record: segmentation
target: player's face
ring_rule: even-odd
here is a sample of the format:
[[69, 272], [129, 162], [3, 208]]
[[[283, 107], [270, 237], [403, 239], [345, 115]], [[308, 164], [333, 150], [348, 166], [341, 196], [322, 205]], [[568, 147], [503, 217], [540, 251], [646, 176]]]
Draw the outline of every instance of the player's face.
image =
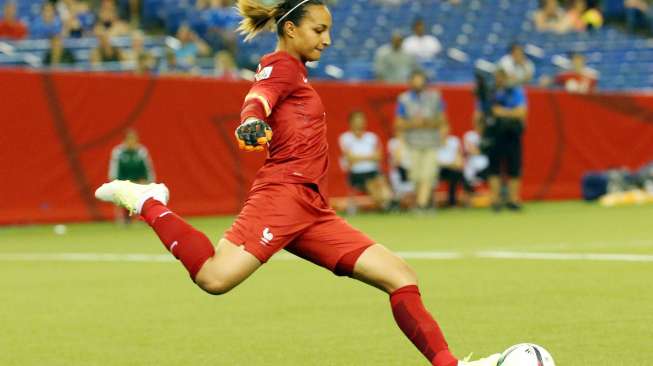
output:
[[327, 7], [322, 5], [314, 5], [307, 7], [305, 15], [300, 24], [296, 29], [295, 36], [292, 40], [294, 48], [304, 61], [316, 61], [320, 59], [323, 51], [331, 45], [330, 31], [332, 24], [332, 19], [331, 14]]

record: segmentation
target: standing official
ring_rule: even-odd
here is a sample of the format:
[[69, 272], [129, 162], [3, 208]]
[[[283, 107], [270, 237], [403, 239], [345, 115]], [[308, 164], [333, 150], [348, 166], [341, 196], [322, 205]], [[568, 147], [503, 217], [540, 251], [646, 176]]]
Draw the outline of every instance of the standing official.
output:
[[[508, 74], [502, 69], [498, 69], [495, 73], [495, 88], [491, 103], [490, 115], [483, 119], [482, 125], [485, 151], [489, 159], [488, 175], [493, 209], [498, 212], [504, 206], [512, 210], [521, 210], [521, 204], [520, 190], [522, 169], [522, 139], [527, 113], [527, 101], [525, 92], [522, 86], [510, 84]], [[505, 203], [501, 196], [502, 176], [504, 171], [508, 178], [508, 197]]]
[[427, 89], [427, 77], [422, 71], [414, 71], [410, 79], [410, 89], [399, 96], [396, 117], [396, 128], [403, 134], [406, 145], [406, 151], [411, 162], [409, 180], [415, 184], [417, 207], [422, 210], [429, 208], [432, 190], [436, 184], [436, 178], [439, 173], [437, 155], [439, 147], [448, 134], [449, 126], [445, 113], [445, 106], [439, 91], [432, 89]]

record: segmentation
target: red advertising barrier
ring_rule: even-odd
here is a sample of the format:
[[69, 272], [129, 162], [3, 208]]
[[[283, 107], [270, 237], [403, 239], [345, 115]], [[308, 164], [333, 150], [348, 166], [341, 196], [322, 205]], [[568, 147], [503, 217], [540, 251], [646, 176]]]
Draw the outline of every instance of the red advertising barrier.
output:
[[[262, 163], [264, 155], [239, 152], [232, 138], [242, 100], [248, 89], [248, 82], [232, 83], [200, 78], [153, 78], [124, 75], [31, 72], [0, 70], [0, 224], [97, 220], [111, 217], [113, 209], [93, 199], [93, 190], [106, 180], [110, 150], [121, 141], [126, 128], [134, 127], [150, 151], [158, 178], [170, 187], [172, 194], [171, 206], [183, 215], [232, 214], [238, 212], [257, 169]], [[533, 200], [580, 198], [580, 179], [584, 172], [622, 166], [633, 168], [653, 159], [653, 97], [628, 94], [584, 96], [530, 89], [528, 126], [525, 137], [524, 197]], [[346, 117], [353, 109], [361, 109], [367, 114], [370, 128], [385, 140], [391, 135], [396, 96], [403, 88], [370, 83], [360, 84], [320, 83], [315, 84], [327, 109], [331, 147], [330, 196], [344, 196], [347, 191], [344, 175], [336, 162], [338, 157], [337, 138], [347, 127]], [[442, 87], [453, 134], [459, 136], [472, 127], [474, 98], [470, 87]]]

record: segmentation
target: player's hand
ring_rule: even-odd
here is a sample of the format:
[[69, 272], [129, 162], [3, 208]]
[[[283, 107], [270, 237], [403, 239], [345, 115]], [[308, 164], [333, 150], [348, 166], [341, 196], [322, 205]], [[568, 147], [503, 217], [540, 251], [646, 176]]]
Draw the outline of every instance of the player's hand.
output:
[[265, 122], [258, 119], [249, 119], [241, 124], [236, 130], [235, 133], [238, 143], [240, 149], [247, 151], [263, 151], [265, 146], [272, 140], [272, 128]]

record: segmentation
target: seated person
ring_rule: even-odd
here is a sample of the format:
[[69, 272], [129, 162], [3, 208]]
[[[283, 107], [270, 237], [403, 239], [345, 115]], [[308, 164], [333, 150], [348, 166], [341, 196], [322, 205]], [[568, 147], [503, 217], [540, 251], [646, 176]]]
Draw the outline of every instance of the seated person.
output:
[[30, 30], [30, 37], [37, 39], [49, 39], [61, 33], [63, 28], [62, 23], [56, 12], [55, 7], [49, 2], [45, 2], [42, 7], [40, 16], [31, 23]]
[[479, 133], [473, 130], [465, 133], [463, 137], [463, 153], [465, 157], [465, 163], [463, 173], [468, 186], [472, 191], [487, 178], [487, 169], [489, 165], [489, 158], [481, 152], [481, 138]]
[[403, 207], [413, 207], [415, 203], [415, 184], [409, 179], [410, 163], [410, 156], [405, 147], [405, 142], [401, 133], [402, 132], [398, 132], [395, 137], [390, 139], [387, 144], [389, 159], [388, 159], [390, 168], [389, 177], [396, 201], [400, 202]]
[[348, 172], [350, 185], [358, 190], [369, 194], [378, 206], [384, 209], [388, 209], [391, 203], [392, 195], [389, 187], [381, 171], [380, 163], [382, 158], [382, 154], [378, 137], [373, 133], [366, 130], [366, 119], [364, 113], [358, 111], [354, 111], [349, 115], [350, 130], [342, 134], [339, 139], [340, 148], [343, 154], [343, 166]]
[[[466, 182], [463, 175], [464, 163], [464, 158], [461, 147], [460, 139], [455, 136], [451, 135], [446, 138], [445, 144], [438, 150], [438, 160], [440, 168], [439, 178], [448, 183], [448, 198], [447, 203], [449, 207], [454, 207], [458, 204], [456, 197], [459, 184], [464, 188], [465, 192], [470, 192], [470, 187]], [[467, 205], [467, 195], [463, 199], [463, 203]]]
[[555, 84], [563, 88], [569, 92], [586, 94], [595, 91], [597, 86], [598, 78], [597, 72], [585, 65], [585, 57], [581, 53], [575, 52], [571, 56], [571, 68], [558, 74], [555, 79]]
[[16, 40], [25, 38], [28, 32], [26, 24], [17, 18], [17, 8], [16, 3], [9, 1], [4, 4], [2, 16], [0, 19], [0, 39], [11, 39]]
[[541, 32], [564, 33], [568, 31], [568, 23], [566, 22], [565, 13], [561, 6], [559, 5], [558, 0], [544, 0], [541, 7], [534, 14], [534, 21], [536, 29]]

